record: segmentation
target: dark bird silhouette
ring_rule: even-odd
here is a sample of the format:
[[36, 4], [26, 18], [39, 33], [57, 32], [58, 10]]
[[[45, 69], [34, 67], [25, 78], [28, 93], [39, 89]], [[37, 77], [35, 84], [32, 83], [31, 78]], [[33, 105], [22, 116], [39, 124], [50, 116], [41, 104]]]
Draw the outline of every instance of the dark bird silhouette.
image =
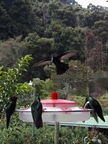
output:
[[13, 96], [14, 97], [11, 97], [10, 101], [7, 106], [6, 109], [6, 117], [7, 121], [6, 124], [7, 128], [8, 128], [10, 121], [11, 115], [14, 113], [16, 106], [17, 97]]
[[69, 68], [68, 64], [67, 64], [63, 62], [60, 61], [66, 59], [67, 59], [71, 57], [76, 54], [76, 51], [74, 50], [70, 50], [72, 51], [68, 51], [61, 54], [57, 56], [51, 55], [51, 58], [46, 59], [34, 64], [33, 67], [42, 66], [47, 64], [51, 64], [53, 62], [56, 66], [56, 73], [59, 75], [65, 73]]
[[104, 120], [102, 109], [101, 106], [97, 100], [90, 96], [86, 97], [86, 98], [84, 107], [88, 109], [93, 109], [93, 111], [91, 113], [97, 122], [98, 122], [98, 117], [97, 116], [99, 116], [99, 118], [105, 122], [105, 118]]
[[38, 97], [36, 97], [34, 102], [32, 103], [31, 107], [31, 111], [34, 123], [37, 128], [39, 128], [43, 127], [42, 114], [42, 105], [40, 101], [40, 98]]

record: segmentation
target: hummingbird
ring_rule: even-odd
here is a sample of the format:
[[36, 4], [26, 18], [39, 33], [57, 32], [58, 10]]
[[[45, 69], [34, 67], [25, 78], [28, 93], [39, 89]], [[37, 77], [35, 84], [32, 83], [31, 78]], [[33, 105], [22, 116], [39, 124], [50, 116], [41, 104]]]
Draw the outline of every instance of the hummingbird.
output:
[[6, 120], [7, 120], [6, 124], [7, 128], [9, 127], [10, 119], [12, 114], [14, 113], [16, 106], [17, 97], [16, 96], [12, 96], [14, 97], [11, 97], [10, 101], [7, 106], [6, 109]]
[[31, 111], [34, 123], [37, 128], [39, 128], [43, 127], [42, 114], [42, 103], [40, 102], [40, 98], [38, 97], [37, 96], [31, 106]]
[[44, 66], [42, 65], [51, 64], [53, 62], [55, 64], [56, 68], [56, 72], [59, 76], [60, 75], [64, 73], [69, 69], [69, 65], [63, 62], [60, 61], [66, 59], [67, 59], [71, 57], [76, 54], [76, 51], [74, 50], [69, 50], [71, 51], [67, 51], [57, 56], [53, 56], [55, 55], [53, 53], [50, 58], [45, 59], [39, 62], [34, 64], [33, 67]]
[[98, 117], [103, 121], [105, 122], [105, 118], [104, 120], [102, 109], [101, 106], [97, 100], [91, 96], [90, 96], [86, 97], [86, 98], [84, 107], [88, 109], [93, 109], [93, 111], [91, 112], [93, 116], [96, 121], [97, 123], [98, 121]]

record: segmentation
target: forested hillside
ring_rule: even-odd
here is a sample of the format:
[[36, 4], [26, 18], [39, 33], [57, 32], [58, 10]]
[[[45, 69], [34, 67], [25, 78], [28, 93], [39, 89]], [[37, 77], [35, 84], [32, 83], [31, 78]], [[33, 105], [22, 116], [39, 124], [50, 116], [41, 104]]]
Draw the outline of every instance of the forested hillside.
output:
[[[11, 118], [9, 128], [6, 130], [6, 119], [5, 115], [6, 107], [10, 100], [13, 96], [18, 98], [15, 109], [30, 107], [36, 96], [38, 96], [42, 99], [50, 99], [52, 91], [57, 91], [59, 99], [63, 98], [64, 99], [76, 101], [80, 107], [84, 107], [85, 97], [92, 96], [98, 100], [102, 106], [104, 115], [108, 115], [108, 43], [108, 9], [100, 6], [95, 6], [91, 4], [86, 8], [81, 7], [75, 0], [0, 0], [0, 144], [8, 143], [9, 144], [35, 144], [33, 143], [42, 144], [50, 144], [54, 143], [54, 127], [45, 125], [44, 123], [43, 128], [39, 129], [33, 128], [30, 123], [25, 123], [19, 120], [17, 113], [13, 114]], [[87, 128], [73, 127], [60, 127], [59, 132], [59, 144], [83, 144], [85, 140], [88, 143], [93, 143], [94, 138], [105, 144], [108, 144], [107, 131], [102, 131], [102, 133], [95, 128], [89, 132]], [[49, 58], [51, 59], [51, 55], [60, 55], [65, 52], [73, 50], [76, 54], [68, 59], [61, 59], [63, 65], [69, 66], [65, 73], [58, 75], [56, 72], [56, 67], [54, 63], [38, 67], [34, 67], [34, 64], [42, 60]], [[93, 110], [92, 106], [92, 102], [90, 106]], [[32, 84], [28, 82], [32, 81]], [[11, 111], [9, 113], [11, 116]]]
[[30, 53], [33, 59], [29, 66], [28, 71], [25, 75], [24, 80], [28, 81], [34, 77], [40, 77], [42, 80], [50, 76], [45, 73], [45, 70], [48, 71], [47, 67], [44, 71], [43, 67], [37, 68], [33, 68], [32, 65], [37, 62], [49, 56], [53, 53], [59, 54], [65, 51], [72, 50], [77, 50], [77, 54], [71, 59], [78, 60], [84, 63], [86, 62], [91, 68], [95, 72], [99, 70], [107, 70], [107, 60], [108, 38], [108, 11], [104, 7], [89, 5], [87, 9], [83, 8], [77, 3], [73, 0], [73, 1], [66, 0], [68, 1], [60, 0], [61, 1], [53, 0], [45, 0], [47, 1], [39, 0], [35, 1], [31, 0], [1, 0], [0, 3], [0, 62], [0, 66], [4, 65], [4, 70], [8, 67], [12, 67], [16, 63], [17, 59]]

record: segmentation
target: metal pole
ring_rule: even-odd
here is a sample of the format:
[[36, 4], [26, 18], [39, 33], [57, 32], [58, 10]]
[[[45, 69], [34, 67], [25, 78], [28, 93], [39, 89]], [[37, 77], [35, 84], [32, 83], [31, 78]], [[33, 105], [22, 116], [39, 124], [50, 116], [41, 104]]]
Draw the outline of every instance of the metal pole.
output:
[[[36, 85], [34, 84], [31, 85], [34, 87], [33, 96], [33, 100], [35, 100], [36, 90]], [[32, 137], [34, 134], [34, 122], [32, 122]]]
[[54, 144], [59, 144], [59, 122], [56, 122], [55, 125], [55, 140]]

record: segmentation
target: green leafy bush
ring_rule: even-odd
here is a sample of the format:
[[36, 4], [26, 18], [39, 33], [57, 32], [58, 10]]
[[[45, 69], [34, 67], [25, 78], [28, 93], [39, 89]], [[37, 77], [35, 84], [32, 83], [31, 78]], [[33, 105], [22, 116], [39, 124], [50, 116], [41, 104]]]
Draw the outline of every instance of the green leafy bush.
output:
[[[15, 96], [19, 96], [24, 95], [31, 92], [29, 91], [32, 90], [32, 87], [28, 86], [30, 85], [25, 82], [26, 83], [20, 83], [20, 79], [22, 78], [22, 72], [25, 71], [26, 71], [26, 69], [29, 64], [29, 60], [33, 59], [28, 55], [26, 55], [23, 59], [23, 57], [20, 59], [19, 60], [15, 67], [11, 68], [8, 68], [7, 71], [3, 71], [3, 67], [4, 66], [0, 67], [0, 75], [1, 73], [0, 78], [0, 112], [4, 111], [5, 108], [10, 98], [10, 97]], [[20, 102], [20, 101], [21, 100], [17, 101]], [[0, 114], [1, 117], [1, 112]]]
[[[55, 131], [55, 127], [53, 126], [48, 126], [48, 125], [44, 123], [43, 128], [38, 129], [30, 123], [26, 122], [26, 123], [19, 120], [18, 118], [18, 114], [16, 112], [12, 117], [9, 128], [7, 130], [6, 127], [6, 120], [4, 119], [0, 124], [0, 144], [35, 144], [33, 143], [40, 144], [52, 144], [54, 143]], [[85, 138], [87, 142], [89, 142], [89, 144], [97, 144], [92, 142], [92, 138], [94, 141], [94, 136], [102, 141], [102, 143], [107, 144], [108, 142], [107, 136], [106, 136], [101, 132], [98, 131], [98, 129], [94, 129], [90, 131], [88, 131], [88, 128], [74, 127], [65, 127], [59, 126], [59, 144], [88, 144], [88, 143], [84, 143]]]

